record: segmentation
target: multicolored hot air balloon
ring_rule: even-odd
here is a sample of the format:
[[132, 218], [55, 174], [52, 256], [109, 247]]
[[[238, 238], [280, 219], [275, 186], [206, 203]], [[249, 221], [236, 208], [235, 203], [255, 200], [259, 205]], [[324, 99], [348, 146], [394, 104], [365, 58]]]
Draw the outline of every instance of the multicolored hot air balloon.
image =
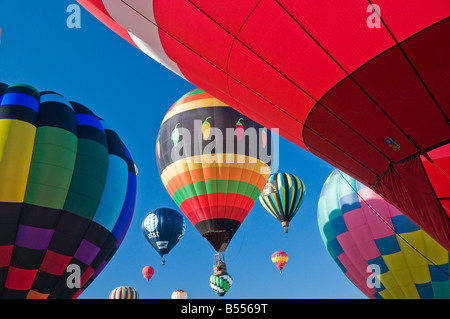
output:
[[[157, 163], [163, 184], [179, 208], [196, 228], [209, 242], [217, 252], [224, 252], [238, 228], [254, 205], [269, 176], [272, 158], [270, 141], [263, 148], [261, 141], [262, 126], [239, 113], [202, 90], [195, 89], [182, 97], [170, 108], [162, 122], [158, 137], [160, 152], [157, 151]], [[241, 123], [239, 127], [241, 137], [237, 137], [236, 122]], [[269, 130], [263, 133], [269, 135], [267, 140], [271, 141]]]
[[154, 268], [150, 266], [146, 266], [142, 269], [142, 273], [145, 279], [149, 280], [148, 281], [153, 277], [154, 273]]
[[368, 185], [400, 209], [443, 246], [450, 251], [450, 124], [450, 40], [450, 5], [448, 0], [421, 1], [399, 0], [380, 0], [375, 3], [366, 0], [330, 1], [290, 0], [236, 1], [148, 0], [144, 6], [137, 1], [77, 0], [88, 10], [119, 35], [174, 72], [267, 128], [279, 128], [280, 135]]
[[449, 252], [435, 241], [399, 210], [387, 202], [369, 188], [339, 170], [334, 170], [324, 184], [318, 205], [318, 219], [319, 229], [324, 242], [331, 256], [348, 278], [369, 298], [399, 299], [412, 298], [429, 298], [446, 299], [450, 298], [449, 261]]
[[187, 293], [183, 290], [177, 290], [173, 292], [171, 296], [171, 299], [187, 299]]
[[[86, 107], [76, 102], [70, 102], [57, 93], [48, 91], [40, 92], [28, 85], [10, 85], [0, 84], [0, 298], [76, 298], [95, 279], [112, 257], [122, 242], [132, 218], [136, 195], [136, 179], [133, 161], [127, 149], [115, 131]], [[80, 285], [68, 285], [69, 276], [79, 268], [81, 274]]]
[[153, 210], [146, 215], [141, 225], [144, 236], [161, 257], [162, 266], [165, 264], [165, 260], [164, 256], [170, 252], [181, 239], [184, 235], [186, 226], [183, 216], [176, 210], [168, 208], [159, 208]]
[[233, 280], [230, 274], [228, 273], [226, 274], [221, 276], [211, 275], [210, 280], [210, 285], [214, 292], [218, 294], [222, 298], [228, 291], [231, 288]]
[[279, 220], [284, 228], [286, 234], [288, 231], [288, 227], [290, 222], [299, 209], [303, 202], [305, 193], [305, 186], [302, 180], [301, 180], [295, 175], [287, 173], [278, 173], [270, 176], [259, 198], [259, 200], [263, 207], [277, 219]]
[[281, 274], [284, 267], [285, 267], [288, 261], [288, 254], [283, 251], [277, 251], [273, 253], [271, 257], [272, 262], [280, 271]]
[[109, 296], [109, 299], [139, 299], [138, 293], [134, 288], [126, 286], [121, 286], [112, 290]]

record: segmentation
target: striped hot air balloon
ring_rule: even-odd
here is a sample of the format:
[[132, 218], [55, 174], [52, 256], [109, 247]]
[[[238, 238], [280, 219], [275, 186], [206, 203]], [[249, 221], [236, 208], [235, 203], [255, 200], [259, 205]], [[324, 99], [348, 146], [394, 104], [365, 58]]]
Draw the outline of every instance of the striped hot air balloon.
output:
[[181, 97], [169, 110], [162, 122], [159, 133], [156, 154], [157, 163], [162, 181], [170, 195], [188, 219], [209, 242], [217, 252], [223, 252], [258, 198], [270, 174], [271, 154], [271, 136], [269, 130], [263, 130], [262, 126], [241, 114], [202, 90], [196, 89]]
[[109, 296], [109, 299], [139, 299], [138, 293], [134, 288], [126, 286], [121, 286], [112, 290]]
[[[48, 91], [40, 92], [28, 85], [6, 85], [0, 83], [0, 298], [16, 298], [76, 298], [95, 279], [112, 257], [122, 242], [132, 218], [136, 195], [136, 182], [135, 167], [130, 155], [117, 133], [85, 106], [68, 100], [59, 94]], [[67, 284], [71, 272], [66, 271], [78, 269], [81, 273], [81, 280], [72, 287]]]
[[287, 173], [278, 173], [270, 176], [265, 187], [260, 195], [259, 200], [263, 207], [277, 219], [279, 220], [285, 229], [285, 233], [287, 233], [289, 224], [292, 219], [299, 209], [303, 202], [305, 193], [305, 186], [302, 180], [301, 180], [295, 175]]

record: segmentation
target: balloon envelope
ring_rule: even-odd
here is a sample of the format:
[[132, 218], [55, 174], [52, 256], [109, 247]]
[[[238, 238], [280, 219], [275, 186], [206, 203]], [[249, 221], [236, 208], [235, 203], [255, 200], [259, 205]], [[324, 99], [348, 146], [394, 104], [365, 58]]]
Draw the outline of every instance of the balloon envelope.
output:
[[339, 170], [335, 170], [328, 178], [323, 187], [318, 206], [318, 219], [319, 229], [323, 240], [331, 256], [348, 278], [369, 298], [399, 299], [412, 298], [434, 298], [439, 299], [450, 298], [449, 271], [449, 252], [435, 241], [395, 207], [388, 203], [370, 189]]
[[156, 159], [161, 178], [165, 188], [187, 218], [218, 252], [223, 252], [247, 215], [254, 205], [269, 176], [272, 157], [271, 144], [271, 132], [223, 103], [202, 90], [196, 89], [184, 95], [171, 107], [164, 118], [158, 135], [156, 149]]
[[364, 0], [338, 1], [284, 0], [221, 1], [154, 0], [142, 7], [138, 2], [78, 0], [90, 12], [125, 39], [176, 73], [267, 128], [279, 128], [281, 136], [304, 148], [371, 187], [400, 209], [450, 251], [450, 143], [450, 64], [448, 58], [450, 54], [450, 8], [448, 0], [421, 1], [397, 0], [379, 0], [376, 5]]
[[139, 299], [138, 293], [134, 288], [126, 286], [121, 286], [112, 290], [109, 296], [109, 299]]
[[148, 213], [142, 222], [141, 228], [146, 239], [162, 258], [164, 265], [164, 256], [170, 252], [181, 239], [184, 235], [186, 226], [183, 216], [176, 210], [168, 208], [157, 208]]
[[[86, 107], [76, 102], [70, 102], [57, 93], [49, 91], [40, 92], [28, 85], [10, 85], [0, 84], [0, 296], [4, 298], [76, 298], [96, 278], [118, 249], [126, 233], [133, 214], [136, 194], [136, 179], [132, 158], [116, 132]], [[71, 288], [67, 283], [74, 271], [81, 272], [80, 288]]]
[[277, 251], [272, 254], [271, 259], [274, 265], [282, 272], [283, 269], [288, 261], [288, 254], [283, 251]]
[[302, 180], [301, 180], [295, 175], [287, 173], [278, 173], [270, 176], [259, 198], [259, 200], [263, 207], [276, 218], [280, 221], [285, 228], [285, 232], [287, 233], [289, 223], [298, 211], [303, 202], [305, 193], [305, 186]]
[[149, 280], [153, 277], [154, 273], [154, 268], [150, 266], [145, 266], [142, 270], [143, 275], [145, 279]]
[[230, 274], [228, 273], [225, 275], [219, 276], [211, 275], [210, 280], [210, 285], [214, 292], [217, 293], [221, 297], [225, 295], [231, 287], [233, 280]]
[[187, 293], [183, 290], [177, 290], [173, 292], [171, 296], [171, 299], [187, 299]]

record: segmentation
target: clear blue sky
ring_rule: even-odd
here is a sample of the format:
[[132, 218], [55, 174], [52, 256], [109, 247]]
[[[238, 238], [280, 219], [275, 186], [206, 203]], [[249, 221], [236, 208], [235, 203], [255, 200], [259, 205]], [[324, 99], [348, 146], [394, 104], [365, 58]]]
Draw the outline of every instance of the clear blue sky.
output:
[[[0, 82], [8, 84], [26, 83], [40, 90], [52, 90], [64, 95], [67, 99], [84, 104], [109, 123], [118, 133], [129, 149], [139, 169], [137, 199], [133, 220], [121, 247], [103, 271], [79, 298], [106, 299], [113, 288], [123, 285], [131, 286], [138, 290], [141, 299], [153, 298], [166, 299], [171, 297], [172, 290], [183, 289], [188, 293], [188, 298], [203, 299], [219, 298], [209, 286], [209, 278], [213, 271], [212, 264], [215, 251], [188, 221], [185, 235], [175, 248], [166, 257], [166, 266], [161, 266], [160, 257], [146, 241], [141, 231], [141, 222], [148, 211], [160, 207], [178, 208], [163, 187], [155, 162], [155, 142], [161, 121], [166, 112], [177, 99], [195, 87], [159, 64], [122, 39], [81, 8], [81, 29], [71, 29], [66, 26], [67, 6], [77, 2], [68, 0], [30, 0], [14, 1], [0, 0], [0, 26], [2, 30], [0, 49]], [[228, 270], [235, 282], [224, 298], [281, 299], [324, 298], [366, 298], [344, 275], [328, 254], [319, 234], [316, 209], [322, 185], [334, 167], [280, 137], [279, 171], [294, 173], [306, 183], [307, 194], [302, 207], [291, 223], [289, 233], [285, 235], [280, 224], [257, 202], [236, 234], [226, 252]], [[289, 254], [289, 261], [281, 275], [271, 261], [271, 253], [282, 249]], [[143, 277], [141, 271], [146, 264], [155, 267], [155, 276], [148, 282]]]

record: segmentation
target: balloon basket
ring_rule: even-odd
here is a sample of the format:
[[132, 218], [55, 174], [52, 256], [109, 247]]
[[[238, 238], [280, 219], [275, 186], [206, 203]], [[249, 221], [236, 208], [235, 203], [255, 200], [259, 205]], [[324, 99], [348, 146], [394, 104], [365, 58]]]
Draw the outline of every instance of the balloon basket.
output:
[[215, 277], [216, 276], [222, 276], [226, 274], [227, 274], [227, 267], [224, 258], [224, 256], [219, 254], [214, 255], [214, 261], [213, 268]]

